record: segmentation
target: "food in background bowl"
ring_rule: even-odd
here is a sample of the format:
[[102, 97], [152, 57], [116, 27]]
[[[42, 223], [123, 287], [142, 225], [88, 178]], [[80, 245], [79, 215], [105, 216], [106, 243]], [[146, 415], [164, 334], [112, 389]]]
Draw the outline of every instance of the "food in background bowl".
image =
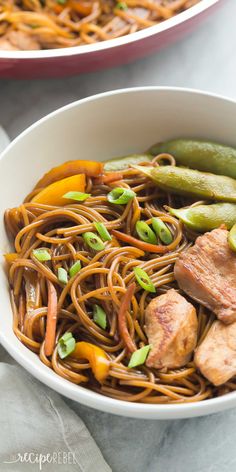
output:
[[70, 47], [85, 44], [92, 44], [96, 42], [112, 39], [141, 30], [159, 23], [189, 8], [199, 2], [199, 0], [163, 0], [159, 1], [135, 0], [118, 1], [114, 0], [49, 0], [43, 1], [39, 0], [29, 1], [25, 0], [15, 1], [3, 0], [0, 4], [1, 25], [0, 36], [0, 50], [32, 50]]
[[13, 328], [16, 335], [27, 347], [40, 356], [41, 361], [62, 377], [94, 391], [120, 400], [153, 404], [163, 404], [200, 401], [235, 390], [236, 340], [236, 252], [236, 150], [223, 145], [202, 141], [180, 139], [152, 146], [146, 154], [136, 154], [104, 163], [78, 160], [67, 162], [52, 169], [41, 178], [22, 204], [5, 212], [5, 223], [9, 237], [13, 238], [16, 252], [6, 254], [13, 312]]

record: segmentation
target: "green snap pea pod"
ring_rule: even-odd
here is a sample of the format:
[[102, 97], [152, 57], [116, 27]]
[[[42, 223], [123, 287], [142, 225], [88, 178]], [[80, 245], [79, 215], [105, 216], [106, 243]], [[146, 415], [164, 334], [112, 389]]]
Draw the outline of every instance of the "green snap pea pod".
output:
[[176, 217], [182, 221], [186, 226], [195, 231], [199, 232], [203, 232], [210, 231], [218, 227], [222, 224], [226, 225], [227, 229], [231, 229], [236, 221], [236, 204], [232, 203], [215, 203], [217, 204], [205, 205], [199, 205], [194, 207], [175, 209], [170, 207], [169, 210], [170, 214]]
[[200, 171], [172, 166], [159, 166], [155, 167], [141, 166], [133, 166], [133, 167], [149, 177], [156, 183], [158, 187], [171, 193], [196, 197], [202, 199], [231, 202], [236, 202], [236, 180], [229, 177], [200, 172]]
[[169, 153], [175, 157], [177, 164], [199, 170], [228, 176], [236, 179], [236, 149], [228, 146], [212, 142], [198, 140], [176, 139], [157, 144], [151, 147], [148, 152], [155, 156], [161, 153]]
[[236, 252], [236, 224], [234, 224], [234, 225], [230, 231], [228, 237], [228, 242], [231, 249], [235, 252]]
[[154, 157], [150, 154], [133, 154], [126, 156], [112, 159], [105, 162], [104, 166], [104, 170], [107, 171], [114, 171], [123, 170], [128, 168], [132, 165], [139, 164], [146, 162], [150, 162], [153, 158]]

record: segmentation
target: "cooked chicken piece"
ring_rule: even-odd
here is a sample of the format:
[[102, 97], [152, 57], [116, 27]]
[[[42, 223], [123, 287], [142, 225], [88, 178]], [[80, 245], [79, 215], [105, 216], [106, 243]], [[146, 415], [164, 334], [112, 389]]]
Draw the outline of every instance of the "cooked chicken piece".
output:
[[145, 330], [148, 338], [148, 342], [152, 345], [146, 364], [148, 367], [161, 368], [177, 368], [186, 364], [190, 359], [192, 353], [196, 345], [197, 337], [197, 329], [198, 323], [195, 308], [181, 296], [176, 290], [172, 289], [167, 292], [153, 299], [147, 307], [145, 314]]
[[212, 383], [216, 386], [223, 384], [229, 380], [232, 376], [236, 375], [236, 323], [232, 323], [231, 325], [226, 325], [219, 321], [215, 321], [209, 331], [206, 337], [201, 344], [196, 350], [195, 357], [195, 363], [203, 375]]
[[18, 48], [14, 47], [9, 40], [4, 37], [2, 38], [0, 38], [0, 50], [6, 51], [9, 50], [18, 50]]
[[0, 49], [3, 50], [38, 50], [40, 49], [40, 45], [34, 38], [29, 35], [25, 33], [20, 31], [16, 31], [12, 30], [5, 37], [1, 38], [0, 39]]
[[178, 283], [181, 289], [185, 291], [188, 295], [213, 311], [220, 320], [227, 324], [236, 321], [236, 253], [231, 250], [227, 242], [228, 230], [219, 228], [198, 237], [193, 247], [181, 254], [175, 265], [174, 272]]

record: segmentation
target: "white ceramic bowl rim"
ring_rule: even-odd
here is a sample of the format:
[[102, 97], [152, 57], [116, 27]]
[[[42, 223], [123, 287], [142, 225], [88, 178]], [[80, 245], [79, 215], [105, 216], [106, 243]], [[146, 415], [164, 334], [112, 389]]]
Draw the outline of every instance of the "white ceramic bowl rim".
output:
[[156, 25], [144, 29], [135, 33], [132, 33], [118, 38], [92, 44], [65, 48], [34, 51], [0, 51], [0, 59], [24, 59], [33, 60], [56, 57], [63, 57], [81, 55], [88, 53], [100, 51], [121, 46], [125, 44], [133, 43], [135, 42], [152, 36], [176, 26], [196, 16], [216, 4], [220, 0], [201, 0], [200, 2], [186, 10]]
[[[160, 405], [156, 405], [137, 403], [132, 403], [113, 399], [74, 384], [62, 378], [48, 368], [43, 371], [39, 371], [35, 372], [35, 365], [33, 360], [27, 357], [26, 353], [17, 348], [17, 345], [12, 345], [4, 334], [0, 332], [0, 342], [12, 356], [15, 360], [30, 372], [34, 376], [50, 387], [62, 394], [83, 404], [100, 410], [120, 415], [152, 419], [159, 418], [157, 419], [180, 418], [205, 415], [233, 407], [236, 403], [236, 392], [232, 392], [222, 396], [198, 402], [181, 404]], [[149, 91], [162, 91], [181, 92], [214, 98], [236, 105], [236, 101], [223, 96], [194, 89], [175, 87], [159, 87], [152, 86], [148, 87], [136, 87], [111, 91], [92, 96], [72, 103], [61, 108], [49, 114], [32, 125], [20, 134], [7, 148], [0, 156], [0, 161], [5, 157], [10, 149], [19, 141], [25, 138], [34, 128], [59, 114], [63, 113], [67, 110], [87, 102], [98, 100], [114, 95], [135, 93]]]

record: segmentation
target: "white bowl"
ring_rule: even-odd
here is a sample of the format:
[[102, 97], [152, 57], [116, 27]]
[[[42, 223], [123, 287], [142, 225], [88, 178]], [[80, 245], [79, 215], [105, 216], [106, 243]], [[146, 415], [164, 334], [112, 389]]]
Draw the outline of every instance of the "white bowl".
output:
[[3, 267], [3, 253], [10, 249], [3, 225], [3, 212], [8, 207], [17, 206], [31, 189], [43, 173], [52, 167], [67, 160], [78, 158], [96, 160], [102, 160], [128, 153], [143, 151], [156, 141], [177, 137], [187, 137], [204, 138], [236, 146], [236, 102], [224, 98], [193, 90], [157, 87], [137, 88], [105, 93], [78, 101], [60, 109], [37, 122], [12, 142], [0, 158], [0, 313], [0, 342], [15, 359], [34, 376], [63, 395], [88, 406], [111, 413], [139, 418], [156, 419], [173, 419], [204, 415], [230, 408], [236, 405], [236, 391], [217, 398], [189, 404], [158, 405], [130, 403], [109, 398], [76, 385], [60, 377], [41, 362], [38, 357], [17, 340], [12, 330], [12, 315], [9, 297], [7, 280]]

